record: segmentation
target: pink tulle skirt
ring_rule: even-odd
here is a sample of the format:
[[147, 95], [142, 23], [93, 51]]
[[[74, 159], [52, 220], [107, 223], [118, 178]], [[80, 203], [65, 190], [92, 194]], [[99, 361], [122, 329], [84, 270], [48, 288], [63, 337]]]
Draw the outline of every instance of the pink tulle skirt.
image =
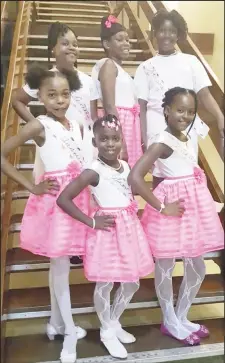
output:
[[[83, 224], [75, 220], [62, 211], [56, 204], [56, 200], [58, 196], [67, 185], [76, 177], [80, 174], [81, 170], [79, 164], [72, 162], [66, 170], [51, 172], [47, 172], [42, 176], [40, 181], [45, 180], [49, 178], [54, 179], [59, 183], [60, 189], [56, 196], [45, 194], [39, 196], [31, 194], [28, 200], [24, 213], [21, 227], [20, 242], [20, 247], [35, 254], [46, 256], [50, 258], [55, 258], [68, 255], [83, 255], [85, 251], [85, 244], [87, 231], [87, 227]], [[89, 214], [89, 204], [90, 194], [88, 189], [86, 189], [78, 196], [73, 200], [76, 204], [84, 213]]]
[[[124, 137], [126, 143], [128, 156], [128, 163], [130, 166], [132, 168], [139, 158], [142, 156], [141, 137], [140, 119], [139, 116], [140, 110], [139, 105], [135, 105], [133, 108], [123, 107], [116, 107], [119, 115], [119, 119], [121, 123]], [[102, 117], [104, 114], [104, 110], [99, 110], [98, 113], [99, 117]]]
[[208, 252], [217, 250], [224, 249], [224, 232], [218, 215], [216, 211], [216, 206], [208, 189], [204, 172], [200, 169], [196, 175], [189, 176], [181, 178], [170, 178], [169, 184], [166, 180], [160, 183], [153, 192], [156, 197], [162, 202], [167, 198], [167, 202], [173, 202], [179, 199], [184, 199], [184, 203], [185, 211], [182, 217], [171, 217], [163, 215], [148, 205], [145, 208], [141, 221], [148, 238], [153, 256], [157, 258], [190, 257], [195, 257], [203, 255]]
[[138, 281], [140, 277], [143, 277], [151, 273], [154, 269], [154, 264], [149, 245], [142, 227], [137, 215], [137, 206], [135, 202], [126, 208], [119, 208], [115, 209], [109, 208], [98, 210], [97, 215], [111, 215], [115, 217], [116, 225], [108, 231], [98, 230], [89, 230], [86, 245], [86, 251], [84, 259], [84, 269], [86, 278], [90, 281], [107, 282], [133, 282]]

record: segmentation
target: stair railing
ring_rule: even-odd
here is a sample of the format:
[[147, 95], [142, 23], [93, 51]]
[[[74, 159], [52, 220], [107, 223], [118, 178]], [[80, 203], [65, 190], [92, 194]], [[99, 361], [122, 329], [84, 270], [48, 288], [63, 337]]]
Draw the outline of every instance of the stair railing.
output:
[[[18, 1], [18, 12], [14, 34], [8, 74], [7, 79], [1, 113], [1, 141], [2, 143], [11, 136], [17, 134], [20, 126], [19, 118], [11, 106], [11, 97], [13, 88], [19, 88], [23, 86], [25, 61], [27, 45], [28, 34], [32, 10], [32, 1]], [[2, 179], [2, 184], [4, 196], [2, 203], [4, 203], [1, 223], [2, 221], [1, 250], [1, 315], [3, 315], [3, 301], [4, 293], [8, 287], [8, 276], [6, 270], [6, 257], [8, 246], [8, 238], [10, 226], [12, 196], [14, 185], [13, 181], [11, 179], [4, 176]], [[10, 162], [15, 166], [18, 159], [18, 152], [14, 151], [9, 157]]]

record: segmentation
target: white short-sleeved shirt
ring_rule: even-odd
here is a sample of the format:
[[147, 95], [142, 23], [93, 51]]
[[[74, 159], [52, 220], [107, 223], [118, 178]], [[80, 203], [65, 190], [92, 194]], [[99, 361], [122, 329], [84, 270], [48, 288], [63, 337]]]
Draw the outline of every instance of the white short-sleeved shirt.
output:
[[[72, 92], [71, 97], [71, 102], [69, 107], [66, 113], [67, 118], [72, 121], [77, 120], [75, 121], [84, 126], [88, 126], [91, 122], [90, 107], [90, 101], [99, 99], [98, 92], [95, 86], [95, 84], [90, 76], [78, 70], [77, 70], [80, 81], [82, 86], [79, 90]], [[38, 99], [37, 95], [38, 91], [37, 89], [31, 89], [26, 83], [23, 87], [23, 89], [30, 97]], [[56, 67], [52, 67], [51, 71], [57, 71]]]
[[[130, 75], [119, 65], [115, 62], [114, 63], [117, 68], [118, 72], [116, 79], [115, 90], [115, 103], [116, 107], [127, 107], [132, 108], [136, 103], [137, 105], [137, 98], [135, 93], [135, 89], [134, 82]], [[109, 58], [103, 58], [96, 63], [92, 70], [92, 79], [93, 79], [99, 95], [99, 99], [103, 100], [102, 99], [102, 94], [100, 81], [98, 80], [100, 69]]]
[[[195, 56], [188, 54], [178, 52], [178, 53], [169, 56], [157, 55], [142, 63], [137, 69], [134, 80], [137, 94], [139, 99], [148, 101], [147, 110], [148, 135], [155, 134], [162, 131], [166, 126], [165, 120], [163, 115], [162, 102], [166, 91], [174, 87], [181, 87], [194, 90], [197, 94], [202, 88], [204, 88], [212, 85], [206, 71], [201, 63]], [[208, 128], [204, 129], [206, 134], [201, 136], [207, 136]], [[195, 121], [195, 126], [197, 126], [199, 119]]]
[[[134, 80], [138, 98], [147, 101], [147, 132], [148, 144], [150, 145], [155, 135], [166, 129], [167, 125], [163, 113], [162, 102], [165, 92], [174, 87], [181, 87], [194, 90], [197, 94], [202, 89], [212, 85], [206, 71], [200, 61], [193, 55], [178, 52], [169, 56], [157, 55], [140, 64], [140, 65], [137, 69]], [[190, 133], [190, 136], [197, 155], [198, 153], [198, 136], [204, 137], [208, 134], [209, 128], [197, 115], [193, 126]], [[155, 176], [159, 176], [157, 169], [157, 162], [153, 173]]]

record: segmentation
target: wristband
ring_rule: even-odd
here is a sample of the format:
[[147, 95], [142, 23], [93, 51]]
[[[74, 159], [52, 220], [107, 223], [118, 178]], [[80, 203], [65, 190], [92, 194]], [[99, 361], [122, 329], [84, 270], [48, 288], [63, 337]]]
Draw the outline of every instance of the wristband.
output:
[[159, 213], [163, 212], [162, 211], [165, 207], [166, 206], [162, 203], [161, 202]]
[[92, 218], [92, 220], [93, 224], [92, 229], [95, 229], [96, 225], [96, 223], [95, 218]]

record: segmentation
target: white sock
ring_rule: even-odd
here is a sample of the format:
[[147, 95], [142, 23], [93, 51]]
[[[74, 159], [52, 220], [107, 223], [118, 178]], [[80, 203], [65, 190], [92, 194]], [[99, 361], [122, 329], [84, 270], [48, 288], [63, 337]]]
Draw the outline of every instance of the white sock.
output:
[[158, 299], [162, 310], [163, 316], [163, 321], [164, 325], [172, 335], [178, 339], [186, 339], [190, 334], [189, 330], [184, 327], [178, 319], [175, 313], [173, 299], [172, 275], [175, 265], [175, 259], [156, 259], [155, 264], [155, 287]]
[[180, 287], [179, 294], [175, 310], [177, 317], [184, 327], [192, 333], [197, 331], [200, 329], [200, 325], [195, 323], [190, 322], [187, 318], [188, 312], [200, 288], [205, 276], [205, 267], [204, 258], [202, 256], [194, 258], [183, 258], [184, 264], [184, 274], [181, 286]]

